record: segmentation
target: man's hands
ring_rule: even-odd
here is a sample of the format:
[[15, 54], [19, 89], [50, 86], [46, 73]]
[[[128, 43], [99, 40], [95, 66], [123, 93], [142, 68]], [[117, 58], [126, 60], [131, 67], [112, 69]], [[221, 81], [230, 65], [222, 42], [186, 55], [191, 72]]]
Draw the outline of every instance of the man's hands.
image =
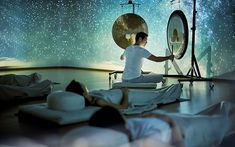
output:
[[173, 61], [175, 56], [172, 54], [169, 56], [169, 60]]
[[124, 55], [123, 53], [120, 57], [120, 60], [124, 60]]

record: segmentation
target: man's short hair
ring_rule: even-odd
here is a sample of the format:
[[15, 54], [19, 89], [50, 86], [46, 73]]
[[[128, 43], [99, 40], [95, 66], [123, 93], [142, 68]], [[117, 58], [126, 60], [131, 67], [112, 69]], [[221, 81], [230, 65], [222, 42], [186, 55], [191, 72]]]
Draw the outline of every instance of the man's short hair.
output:
[[139, 39], [140, 38], [144, 39], [145, 37], [149, 37], [147, 36], [149, 35], [143, 32], [138, 32], [136, 35], [135, 41], [137, 42]]

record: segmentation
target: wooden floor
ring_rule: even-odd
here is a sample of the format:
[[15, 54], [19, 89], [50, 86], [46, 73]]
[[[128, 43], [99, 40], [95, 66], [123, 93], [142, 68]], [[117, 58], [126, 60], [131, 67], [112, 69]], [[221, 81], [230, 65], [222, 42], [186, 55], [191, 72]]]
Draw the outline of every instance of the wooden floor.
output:
[[[40, 100], [36, 101], [32, 101], [15, 104], [1, 104], [0, 121], [0, 146], [5, 144], [9, 145], [18, 144], [24, 140], [28, 143], [33, 142], [39, 144], [45, 144], [49, 146], [58, 146], [59, 141], [62, 136], [68, 131], [72, 129], [86, 124], [86, 123], [71, 125], [60, 127], [56, 126], [46, 125], [41, 122], [37, 120], [26, 122], [19, 122], [17, 115], [19, 105], [42, 102], [46, 100]], [[201, 82], [193, 82], [192, 86], [189, 82], [183, 82], [183, 92], [181, 97], [189, 100], [178, 103], [174, 103], [166, 105], [162, 105], [157, 109], [162, 109], [167, 111], [174, 112], [187, 113], [194, 114], [205, 108], [210, 105], [214, 104], [223, 100], [235, 102], [235, 98], [234, 94], [235, 88], [235, 81], [233, 80], [224, 79], [218, 78], [220, 79], [214, 79], [212, 83], [200, 81]], [[168, 80], [168, 84], [178, 82], [177, 79], [169, 78]], [[94, 85], [102, 85], [100, 81], [91, 83]], [[215, 86], [211, 90], [211, 85]], [[103, 83], [107, 84], [107, 80]], [[91, 84], [90, 82], [85, 84]], [[233, 77], [229, 79], [234, 79]], [[101, 86], [102, 88], [106, 86]]]

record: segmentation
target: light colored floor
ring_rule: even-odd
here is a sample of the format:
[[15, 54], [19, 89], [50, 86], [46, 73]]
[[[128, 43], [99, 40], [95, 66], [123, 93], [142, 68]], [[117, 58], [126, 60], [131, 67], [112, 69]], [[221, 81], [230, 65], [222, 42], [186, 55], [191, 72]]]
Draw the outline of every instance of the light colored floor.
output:
[[[174, 103], [167, 105], [163, 105], [158, 108], [161, 109], [172, 112], [188, 113], [192, 114], [196, 113], [205, 108], [220, 101], [225, 100], [235, 102], [234, 94], [235, 88], [235, 80], [228, 80], [219, 78], [214, 80], [213, 83], [205, 82], [193, 82], [193, 85], [190, 85], [189, 82], [183, 82], [183, 92], [181, 97], [190, 100], [178, 103]], [[13, 139], [15, 143], [17, 137], [24, 137], [35, 140], [40, 143], [46, 143], [50, 146], [57, 146], [58, 141], [63, 134], [72, 129], [80, 126], [86, 124], [84, 123], [78, 124], [61, 127], [54, 127], [41, 125], [40, 123], [36, 123], [32, 124], [28, 123], [19, 123], [16, 115], [15, 115], [18, 111], [18, 105], [13, 105], [1, 110], [0, 117], [0, 146], [2, 141], [6, 142], [5, 141]], [[97, 89], [105, 89], [109, 88], [108, 77], [108, 72], [97, 72], [91, 73], [87, 71], [73, 71], [67, 70], [65, 71], [37, 71], [42, 74], [44, 79], [50, 79], [61, 84], [59, 84], [54, 86], [54, 90], [63, 90], [66, 85], [73, 79], [81, 81], [87, 84], [88, 88], [92, 90]], [[168, 78], [169, 82], [167, 84], [179, 82], [174, 78]], [[213, 89], [210, 88], [210, 84], [214, 85]], [[32, 73], [32, 71], [28, 71], [24, 73]], [[228, 79], [234, 79], [233, 77]], [[28, 104], [33, 102], [27, 102]]]

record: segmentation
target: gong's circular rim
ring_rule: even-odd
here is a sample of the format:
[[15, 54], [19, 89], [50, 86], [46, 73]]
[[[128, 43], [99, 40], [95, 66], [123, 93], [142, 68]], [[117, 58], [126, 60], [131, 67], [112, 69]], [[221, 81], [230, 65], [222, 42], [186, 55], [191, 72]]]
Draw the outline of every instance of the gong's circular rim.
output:
[[120, 47], [120, 48], [125, 49], [130, 45], [134, 44], [135, 42], [135, 35], [139, 32], [144, 32], [148, 34], [148, 28], [147, 24], [143, 18], [139, 15], [132, 13], [127, 13], [118, 17], [115, 21], [112, 28], [112, 34], [114, 42]]
[[[171, 44], [169, 38], [170, 38], [169, 33], [170, 30], [169, 29], [170, 24], [171, 20], [175, 17], [179, 17], [181, 20], [183, 25], [184, 35], [184, 45], [180, 52], [177, 54], [175, 56], [176, 59], [181, 59], [184, 55], [187, 49], [188, 43], [188, 37], [189, 33], [188, 28], [188, 23], [186, 17], [182, 11], [180, 10], [176, 10], [174, 11], [173, 11], [169, 18], [167, 26], [167, 40], [168, 48], [170, 51], [171, 53], [172, 51], [172, 49]], [[173, 52], [174, 54], [174, 51]]]

